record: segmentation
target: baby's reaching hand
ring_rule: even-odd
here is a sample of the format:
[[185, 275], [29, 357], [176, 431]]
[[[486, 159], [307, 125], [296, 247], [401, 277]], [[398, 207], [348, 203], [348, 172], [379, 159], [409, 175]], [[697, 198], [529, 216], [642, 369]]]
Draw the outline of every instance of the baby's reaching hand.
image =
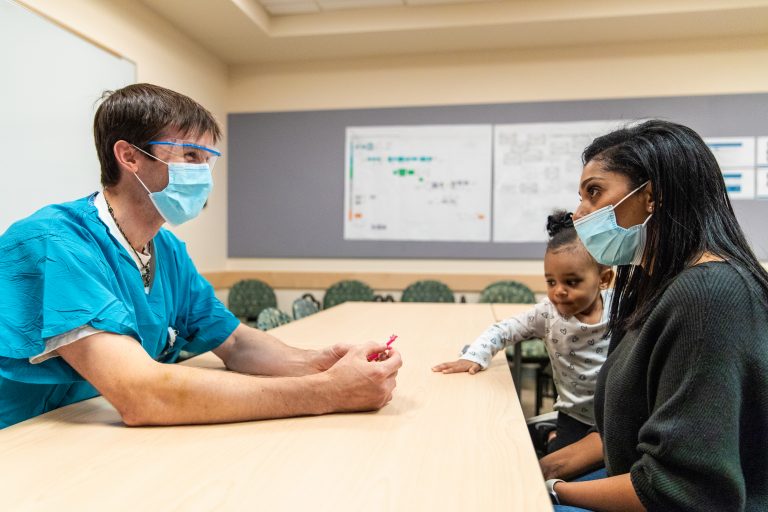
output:
[[464, 359], [461, 359], [451, 362], [442, 363], [432, 367], [432, 371], [447, 374], [454, 373], [467, 372], [473, 375], [481, 370], [481, 366], [474, 362]]

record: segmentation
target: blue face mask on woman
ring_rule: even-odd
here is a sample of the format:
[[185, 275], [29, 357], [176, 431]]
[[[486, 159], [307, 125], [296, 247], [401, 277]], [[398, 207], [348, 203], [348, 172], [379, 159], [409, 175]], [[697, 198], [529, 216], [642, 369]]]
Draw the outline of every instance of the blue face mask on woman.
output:
[[652, 214], [641, 224], [628, 228], [624, 228], [618, 225], [615, 214], [615, 208], [646, 185], [648, 180], [628, 194], [615, 205], [609, 205], [599, 209], [580, 219], [574, 221], [574, 226], [581, 241], [598, 263], [611, 266], [618, 265], [640, 265], [645, 248], [647, 235], [647, 223]]
[[211, 171], [208, 163], [170, 162], [166, 162], [138, 148], [147, 155], [168, 165], [169, 175], [169, 184], [161, 191], [152, 193], [138, 176], [134, 174], [149, 195], [150, 199], [162, 217], [170, 224], [176, 226], [188, 221], [198, 216], [204, 206], [213, 187]]

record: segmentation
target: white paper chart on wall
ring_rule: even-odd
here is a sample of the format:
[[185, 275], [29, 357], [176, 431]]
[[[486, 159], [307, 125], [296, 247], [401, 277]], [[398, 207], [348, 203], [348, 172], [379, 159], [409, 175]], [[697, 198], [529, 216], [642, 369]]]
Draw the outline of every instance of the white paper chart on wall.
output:
[[748, 200], [756, 198], [756, 177], [757, 173], [756, 144], [756, 137], [708, 137], [704, 139], [717, 161], [721, 170], [729, 197], [733, 200], [743, 199]]
[[[582, 166], [582, 152], [595, 138], [638, 121], [614, 120], [480, 125], [441, 125], [346, 127], [344, 240], [458, 241], [475, 242], [543, 242], [547, 240], [546, 217], [556, 209], [574, 210], [578, 204], [578, 189]], [[729, 198], [735, 200], [768, 199], [768, 137], [706, 137], [705, 141], [721, 167]]]
[[757, 155], [756, 164], [756, 197], [766, 199], [768, 199], [768, 136], [763, 137], [757, 137], [756, 142], [756, 151]]
[[344, 240], [468, 241], [486, 242], [490, 240], [491, 139], [492, 125], [435, 125], [419, 126], [348, 127], [346, 132]]
[[526, 123], [494, 125], [494, 187], [493, 242], [533, 242], [547, 240], [546, 218], [554, 209], [565, 209], [571, 212], [578, 204], [578, 186], [582, 169], [581, 154], [593, 139], [626, 124], [624, 120], [552, 123]]
[[768, 199], [768, 136], [747, 136], [745, 137], [706, 137], [705, 141], [717, 160], [722, 172], [729, 197], [737, 200]]

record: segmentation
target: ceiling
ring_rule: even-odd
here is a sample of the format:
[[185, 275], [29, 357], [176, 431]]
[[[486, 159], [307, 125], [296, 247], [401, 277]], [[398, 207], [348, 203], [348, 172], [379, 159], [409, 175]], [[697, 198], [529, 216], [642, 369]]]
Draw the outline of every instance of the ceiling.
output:
[[768, 0], [259, 0], [139, 0], [153, 11], [229, 65], [233, 65], [469, 51], [583, 46], [764, 35], [768, 38]]
[[382, 7], [402, 7], [422, 5], [452, 4], [481, 2], [490, 0], [259, 0], [260, 5], [272, 16], [299, 14], [317, 13], [323, 11], [327, 11], [351, 9], [360, 9]]

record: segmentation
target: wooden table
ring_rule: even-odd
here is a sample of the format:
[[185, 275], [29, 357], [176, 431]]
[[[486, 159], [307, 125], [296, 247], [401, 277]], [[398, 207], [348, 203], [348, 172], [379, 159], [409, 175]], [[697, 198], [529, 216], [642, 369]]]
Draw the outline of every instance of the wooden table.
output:
[[[399, 335], [396, 345], [404, 359], [393, 401], [379, 412], [306, 417], [222, 425], [142, 428], [124, 428], [115, 410], [101, 397], [65, 407], [0, 431], [0, 491], [2, 510], [138, 510], [253, 510], [372, 511], [483, 510], [520, 511], [551, 510], [505, 358], [496, 358], [488, 370], [472, 377], [468, 374], [444, 375], [431, 372], [431, 365], [456, 358], [460, 347], [494, 321], [490, 304], [438, 304], [348, 303], [271, 331], [279, 338], [301, 347], [317, 347], [339, 341], [385, 340], [392, 332]], [[210, 353], [185, 363], [221, 369], [218, 359]]]

